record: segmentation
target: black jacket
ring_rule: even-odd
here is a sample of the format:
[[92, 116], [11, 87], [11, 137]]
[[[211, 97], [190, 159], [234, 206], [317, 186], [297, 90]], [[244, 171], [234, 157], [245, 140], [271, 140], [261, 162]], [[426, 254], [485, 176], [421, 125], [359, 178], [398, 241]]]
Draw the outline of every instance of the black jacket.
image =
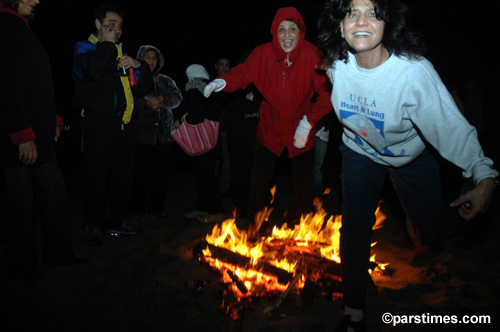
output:
[[21, 165], [18, 159], [19, 153], [18, 145], [14, 144], [11, 138], [12, 134], [31, 129], [34, 134], [38, 153], [36, 164], [41, 164], [52, 160], [52, 150], [55, 143], [56, 123], [56, 105], [50, 64], [48, 56], [44, 48], [27, 23], [21, 17], [8, 13], [0, 12], [0, 129], [0, 165], [17, 166]]
[[[87, 40], [76, 43], [74, 49], [74, 63], [75, 95], [72, 103], [79, 111], [84, 110], [84, 133], [109, 133], [121, 130], [123, 112], [126, 107], [125, 95], [116, 64], [117, 50], [114, 44], [110, 42], [98, 42], [94, 44]], [[152, 75], [148, 65], [145, 61], [141, 61], [141, 67], [135, 70], [138, 75], [138, 86], [132, 87], [133, 98], [141, 98], [152, 89], [153, 83]], [[134, 112], [139, 108], [135, 107]]]

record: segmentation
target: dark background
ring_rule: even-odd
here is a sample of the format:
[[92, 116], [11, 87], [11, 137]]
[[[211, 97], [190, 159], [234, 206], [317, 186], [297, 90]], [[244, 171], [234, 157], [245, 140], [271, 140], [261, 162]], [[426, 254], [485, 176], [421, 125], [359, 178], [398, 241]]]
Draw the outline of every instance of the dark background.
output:
[[[127, 12], [121, 41], [125, 51], [131, 55], [135, 55], [139, 46], [145, 44], [155, 45], [164, 53], [166, 61], [163, 72], [181, 83], [184, 79], [184, 69], [192, 63], [199, 63], [205, 66], [211, 75], [215, 74], [213, 66], [217, 54], [228, 54], [235, 64], [242, 54], [258, 45], [271, 40], [270, 25], [277, 9], [286, 6], [296, 7], [303, 16], [307, 26], [306, 39], [315, 43], [317, 19], [322, 0], [312, 0], [300, 1], [295, 0], [213, 1], [164, 1], [143, 0], [123, 3], [116, 1]], [[413, 20], [418, 29], [423, 32], [428, 49], [428, 56], [446, 81], [450, 74], [470, 68], [481, 69], [482, 62], [480, 53], [489, 48], [487, 43], [498, 39], [487, 26], [491, 21], [485, 9], [475, 14], [472, 6], [464, 6], [455, 1], [427, 1], [407, 0], [412, 8]], [[59, 93], [66, 94], [71, 85], [71, 74], [72, 48], [75, 42], [88, 38], [89, 34], [95, 31], [93, 11], [103, 1], [83, 1], [41, 0], [36, 17], [31, 26], [43, 43], [50, 55], [55, 76], [55, 83]]]
[[[161, 1], [144, 0], [123, 3], [116, 1], [127, 13], [122, 37], [125, 53], [135, 56], [139, 46], [145, 44], [156, 45], [163, 53], [166, 61], [162, 73], [172, 77], [182, 90], [185, 82], [185, 68], [192, 63], [199, 63], [205, 66], [211, 76], [215, 75], [214, 65], [216, 57], [221, 54], [230, 56], [233, 64], [238, 62], [241, 55], [258, 45], [271, 40], [270, 25], [277, 9], [286, 6], [295, 6], [303, 16], [307, 26], [306, 39], [314, 43], [317, 35], [316, 26], [322, 0], [299, 1], [295, 0], [214, 1]], [[456, 1], [429, 1], [407, 0], [412, 9], [413, 23], [424, 35], [428, 50], [427, 57], [433, 63], [447, 85], [460, 86], [465, 76], [477, 75], [483, 80], [496, 77], [487, 56], [494, 48], [499, 38], [493, 34], [493, 23], [487, 9], [476, 10], [474, 6], [466, 6]], [[73, 92], [72, 69], [72, 48], [75, 42], [86, 39], [95, 30], [93, 11], [103, 1], [85, 1], [41, 0], [36, 17], [31, 26], [46, 48], [51, 60], [60, 112], [66, 119], [75, 113], [71, 108], [71, 96]]]

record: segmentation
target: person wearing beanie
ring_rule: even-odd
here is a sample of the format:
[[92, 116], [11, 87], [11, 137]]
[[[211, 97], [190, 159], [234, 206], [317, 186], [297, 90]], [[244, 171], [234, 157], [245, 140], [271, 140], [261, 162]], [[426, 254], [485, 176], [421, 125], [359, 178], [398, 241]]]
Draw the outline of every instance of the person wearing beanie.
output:
[[[208, 223], [212, 223], [222, 221], [223, 217], [223, 209], [222, 200], [216, 174], [217, 150], [219, 143], [216, 148], [202, 154], [195, 156], [190, 156], [192, 163], [194, 175], [198, 193], [194, 209], [186, 213], [185, 217], [189, 219], [196, 218], [201, 222]], [[219, 121], [219, 115], [217, 111], [210, 102], [202, 95], [209, 79], [208, 73], [202, 65], [196, 64], [192, 64], [186, 68], [186, 75], [188, 80], [185, 87], [185, 92], [181, 105], [174, 111], [177, 121], [185, 121], [188, 125], [192, 126], [200, 124], [207, 119], [214, 121]]]
[[202, 65], [198, 64], [193, 64], [189, 66], [188, 66], [186, 70], [186, 72], [187, 78], [192, 80], [196, 78], [198, 78], [203, 79], [207, 81], [210, 79], [209, 76], [208, 72], [206, 70]]

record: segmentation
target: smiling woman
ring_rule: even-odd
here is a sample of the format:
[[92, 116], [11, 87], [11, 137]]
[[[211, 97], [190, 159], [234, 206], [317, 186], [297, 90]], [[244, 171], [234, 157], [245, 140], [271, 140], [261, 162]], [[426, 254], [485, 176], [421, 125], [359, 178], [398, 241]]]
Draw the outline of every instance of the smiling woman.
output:
[[[233, 68], [226, 74], [211, 82], [204, 91], [207, 98], [215, 91], [232, 92], [252, 84], [257, 88], [264, 98], [259, 110], [259, 122], [257, 126], [257, 145], [251, 183], [249, 218], [253, 223], [253, 231], [257, 232], [262, 221], [254, 219], [260, 211], [268, 205], [269, 184], [276, 161], [286, 150], [293, 166], [293, 180], [294, 188], [286, 218], [289, 223], [299, 223], [301, 215], [312, 211], [313, 205], [312, 176], [313, 169], [314, 126], [331, 108], [326, 77], [314, 70], [322, 61], [321, 52], [313, 44], [305, 40], [306, 27], [302, 16], [295, 7], [284, 7], [277, 10], [270, 28], [272, 40], [255, 48], [244, 62]], [[317, 95], [313, 102], [313, 95]]]
[[[440, 183], [439, 164], [426, 146], [432, 145], [440, 155], [463, 170], [463, 177], [472, 179], [476, 187], [450, 204], [464, 219], [469, 220], [486, 211], [491, 201], [495, 184], [494, 179], [498, 174], [491, 159], [485, 157], [479, 143], [476, 130], [462, 115], [431, 63], [423, 57], [422, 44], [417, 35], [409, 30], [407, 23], [408, 8], [402, 1], [380, 0], [326, 0], [324, 10], [319, 22], [320, 47], [326, 51], [327, 73], [333, 85], [331, 99], [334, 110], [343, 127], [341, 151], [342, 167], [343, 212], [340, 251], [345, 314], [336, 331], [364, 331], [368, 328], [363, 318], [366, 301], [367, 280], [365, 271], [368, 265], [374, 215], [386, 177], [389, 177], [406, 214], [415, 249], [409, 256], [427, 258], [439, 255], [443, 244], [443, 208]], [[464, 205], [468, 200], [474, 201], [471, 209]]]
[[353, 0], [351, 10], [342, 21], [340, 27], [342, 36], [349, 45], [356, 53], [359, 65], [364, 68], [373, 68], [379, 65], [387, 59], [389, 55], [388, 51], [382, 44], [382, 40], [384, 33], [385, 22], [377, 16], [372, 2], [368, 0]]
[[300, 29], [295, 21], [285, 20], [280, 23], [277, 36], [278, 41], [283, 51], [288, 54], [294, 50], [298, 43], [300, 38]]

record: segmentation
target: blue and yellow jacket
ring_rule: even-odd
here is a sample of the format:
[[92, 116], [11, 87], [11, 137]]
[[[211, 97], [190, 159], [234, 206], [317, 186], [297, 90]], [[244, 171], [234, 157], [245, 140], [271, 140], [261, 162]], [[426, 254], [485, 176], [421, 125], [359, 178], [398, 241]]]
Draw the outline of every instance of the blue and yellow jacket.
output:
[[99, 132], [108, 131], [113, 128], [119, 128], [124, 129], [133, 115], [133, 98], [140, 98], [149, 92], [153, 86], [152, 74], [146, 62], [141, 60], [141, 66], [133, 71], [138, 83], [138, 86], [127, 88], [120, 75], [116, 63], [117, 59], [121, 56], [121, 44], [116, 44], [109, 42], [99, 42], [96, 35], [92, 34], [88, 40], [77, 42], [74, 47], [73, 58], [73, 76], [75, 80], [75, 94], [73, 100], [73, 106], [83, 113], [85, 130]]

